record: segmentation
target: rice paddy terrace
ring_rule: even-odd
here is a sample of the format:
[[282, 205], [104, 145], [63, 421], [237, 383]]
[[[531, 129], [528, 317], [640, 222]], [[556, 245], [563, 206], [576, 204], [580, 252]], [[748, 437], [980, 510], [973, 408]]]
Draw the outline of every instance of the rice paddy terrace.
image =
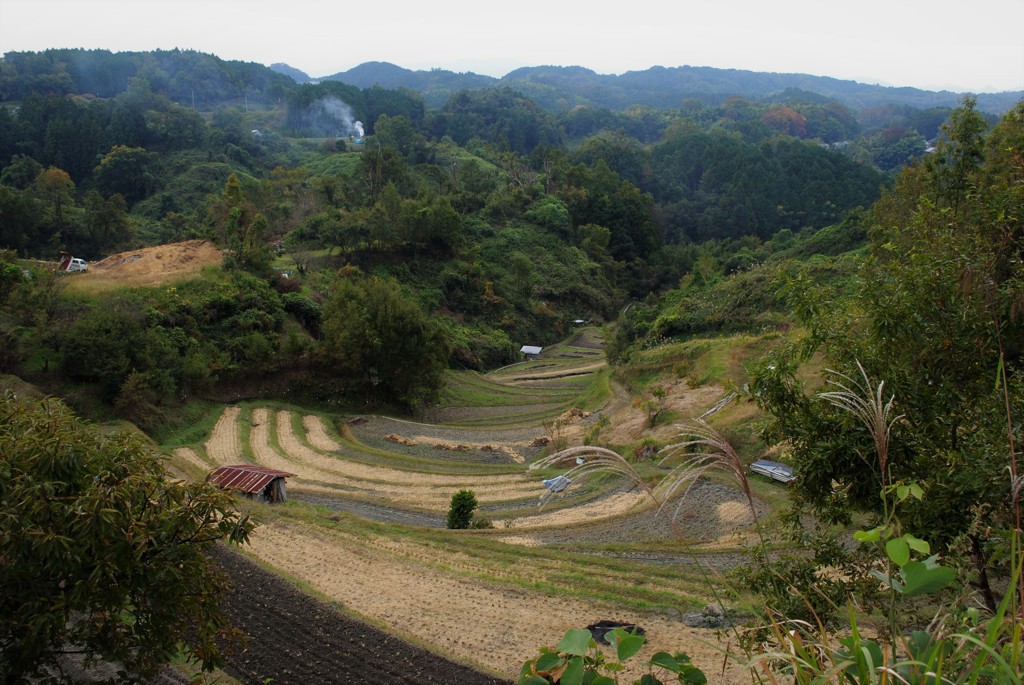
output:
[[[201, 478], [218, 466], [247, 462], [295, 474], [287, 480], [288, 500], [284, 505], [250, 505], [260, 522], [246, 551], [261, 564], [389, 632], [456, 660], [510, 679], [542, 644], [554, 644], [566, 630], [607, 618], [635, 623], [648, 630], [647, 652], [685, 650], [699, 663], [705, 653], [707, 666], [720, 663], [713, 632], [685, 620], [709, 601], [708, 573], [736, 563], [752, 518], [737, 487], [703, 480], [684, 500], [675, 517], [689, 539], [685, 545], [674, 539], [644, 494], [623, 480], [607, 477], [572, 486], [540, 508], [545, 479], [556, 474], [531, 470], [529, 464], [554, 447], [580, 445], [585, 435], [636, 410], [612, 381], [597, 330], [586, 328], [563, 344], [545, 349], [541, 357], [485, 374], [453, 373], [441, 404], [425, 413], [422, 423], [377, 416], [330, 416], [278, 405], [252, 404], [225, 407], [204, 442], [169, 450], [170, 466], [189, 478]], [[473, 490], [492, 528], [451, 532], [443, 527], [452, 495], [460, 489]], [[722, 393], [705, 393], [707, 403], [717, 401]]]

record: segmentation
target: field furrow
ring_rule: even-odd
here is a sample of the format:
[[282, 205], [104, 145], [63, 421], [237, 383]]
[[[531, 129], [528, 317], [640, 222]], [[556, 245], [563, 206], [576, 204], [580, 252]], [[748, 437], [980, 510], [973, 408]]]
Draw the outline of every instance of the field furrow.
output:
[[615, 494], [577, 506], [573, 506], [509, 520], [499, 520], [494, 522], [497, 527], [505, 527], [518, 529], [557, 526], [567, 527], [604, 518], [612, 518], [629, 512], [650, 502], [647, 496], [643, 491], [616, 493]]
[[244, 461], [238, 423], [238, 419], [241, 411], [240, 407], [226, 407], [217, 422], [205, 446], [207, 454], [216, 465], [227, 465], [240, 463]]
[[[453, 493], [463, 487], [473, 487], [482, 503], [501, 503], [535, 497], [544, 491], [541, 483], [520, 478], [510, 481], [507, 476], [489, 485], [483, 475], [478, 479], [440, 477], [369, 466], [329, 457], [308, 447], [294, 434], [290, 412], [275, 413], [266, 408], [254, 408], [251, 416], [250, 447], [255, 461], [260, 465], [295, 474], [288, 485], [295, 490], [342, 496], [354, 494], [389, 501], [398, 506], [423, 510], [446, 511]], [[276, 425], [283, 452], [271, 443], [271, 425]], [[344, 491], [333, 491], [331, 486], [335, 486]]]
[[211, 470], [211, 465], [200, 456], [194, 449], [187, 447], [180, 447], [173, 450], [173, 454], [178, 458], [205, 473]]
[[302, 420], [308, 442], [316, 449], [326, 452], [336, 451], [341, 449], [338, 443], [328, 432], [321, 417], [314, 415], [305, 415]]
[[[634, 622], [647, 630], [648, 642], [637, 661], [645, 661], [658, 650], [674, 652], [684, 647], [696, 663], [710, 669], [721, 660], [714, 631], [689, 628], [679, 622], [660, 616], [607, 604], [493, 585], [478, 578], [448, 572], [404, 558], [385, 550], [349, 546], [319, 530], [277, 523], [263, 526], [252, 534], [251, 551], [266, 563], [306, 583], [319, 592], [397, 634], [412, 638], [468, 663], [485, 663], [510, 677], [515, 676], [525, 657], [531, 655], [536, 645], [557, 643], [566, 630], [604, 619]], [[720, 683], [749, 682], [749, 675], [730, 671], [714, 680]], [[641, 670], [624, 674], [631, 679], [640, 676]]]
[[[445, 485], [451, 487], [489, 487], [517, 485], [513, 490], [521, 490], [523, 496], [540, 494], [536, 482], [527, 482], [523, 475], [493, 476], [484, 475], [471, 477], [423, 473], [369, 465], [327, 455], [317, 449], [309, 447], [295, 434], [292, 423], [292, 414], [288, 412], [278, 412], [278, 438], [283, 449], [287, 455], [321, 470], [345, 475], [349, 477], [393, 484], [418, 485]], [[309, 443], [315, 445], [332, 444], [337, 452], [341, 452], [341, 446], [331, 440], [325, 441], [323, 432], [315, 438], [307, 433]], [[316, 417], [306, 416], [303, 420], [303, 426], [319, 423], [305, 420]]]

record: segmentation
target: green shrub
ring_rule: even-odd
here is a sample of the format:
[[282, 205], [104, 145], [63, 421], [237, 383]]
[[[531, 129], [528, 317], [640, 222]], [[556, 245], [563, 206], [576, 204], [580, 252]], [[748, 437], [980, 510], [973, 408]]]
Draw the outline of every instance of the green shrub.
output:
[[478, 504], [474, 493], [469, 490], [460, 490], [452, 496], [451, 502], [447, 517], [447, 529], [468, 529], [473, 520], [473, 513], [477, 508]]

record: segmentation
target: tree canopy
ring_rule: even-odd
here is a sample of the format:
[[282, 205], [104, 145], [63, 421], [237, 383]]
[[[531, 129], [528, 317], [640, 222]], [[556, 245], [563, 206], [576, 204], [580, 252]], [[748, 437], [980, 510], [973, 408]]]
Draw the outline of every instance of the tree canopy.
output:
[[213, 570], [204, 551], [220, 540], [244, 543], [254, 524], [234, 509], [231, 496], [205, 483], [187, 484], [169, 479], [161, 462], [132, 434], [104, 432], [78, 419], [58, 400], [29, 401], [7, 392], [0, 398], [0, 654], [0, 675], [8, 682], [19, 682], [51, 664], [69, 649], [83, 653], [87, 657], [119, 661], [133, 676], [144, 677], [179, 653], [179, 648], [209, 669], [220, 662], [218, 639], [228, 631], [218, 603], [225, 579]]
[[[903, 516], [914, 529], [947, 548], [964, 539], [981, 578], [993, 552], [977, 526], [1004, 523], [1010, 491], [1006, 478], [1008, 430], [1020, 423], [1014, 413], [1024, 398], [1024, 320], [1020, 315], [1024, 298], [1024, 218], [1019, 211], [1024, 205], [1024, 103], [1008, 113], [989, 135], [984, 135], [985, 124], [968, 100], [946, 131], [949, 139], [928, 162], [906, 170], [893, 189], [871, 210], [871, 252], [863, 267], [855, 297], [847, 302], [833, 291], [801, 287], [799, 273], [785, 286], [808, 334], [801, 344], [773, 357], [759, 369], [751, 393], [770, 417], [764, 433], [771, 442], [786, 441], [796, 463], [798, 500], [817, 514], [844, 519], [852, 507], [878, 511], [879, 489], [887, 483], [917, 482], [925, 498], [907, 504]], [[820, 351], [838, 379], [860, 377], [859, 363], [875, 384], [884, 380], [884, 399], [895, 398], [895, 411], [903, 417], [893, 426], [892, 443], [885, 464], [858, 456], [872, 454], [871, 435], [845, 412], [806, 394], [796, 377], [797, 361]]]
[[364, 280], [357, 272], [341, 273], [332, 286], [330, 299], [323, 306], [323, 352], [332, 370], [351, 380], [361, 392], [368, 403], [391, 402], [410, 408], [420, 407], [434, 398], [440, 386], [449, 353], [448, 344], [439, 327], [413, 302], [404, 296], [396, 283], [373, 277]]

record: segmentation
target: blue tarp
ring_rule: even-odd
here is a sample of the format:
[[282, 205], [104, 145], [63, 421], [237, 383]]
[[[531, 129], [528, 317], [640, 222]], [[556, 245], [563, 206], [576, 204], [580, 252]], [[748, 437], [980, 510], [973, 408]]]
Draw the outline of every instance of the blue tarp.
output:
[[543, 481], [544, 485], [550, 490], [555, 493], [561, 492], [569, 486], [572, 481], [565, 476], [561, 475], [551, 479], [547, 479]]

